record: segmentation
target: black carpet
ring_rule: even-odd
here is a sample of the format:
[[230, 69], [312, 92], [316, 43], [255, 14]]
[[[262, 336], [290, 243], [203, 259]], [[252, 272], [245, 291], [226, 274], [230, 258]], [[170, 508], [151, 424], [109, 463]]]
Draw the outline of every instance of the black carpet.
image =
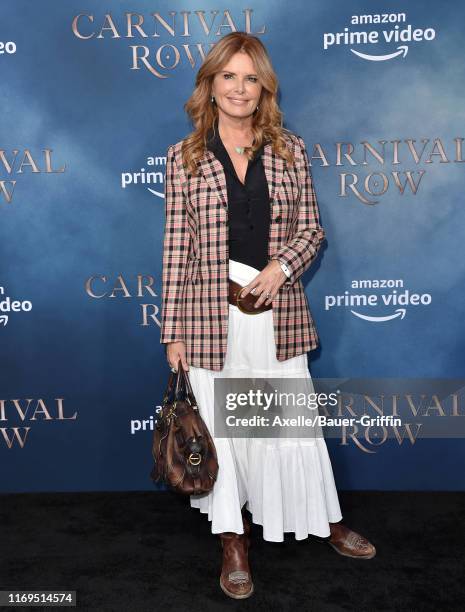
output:
[[[208, 517], [189, 506], [189, 500], [173, 493], [156, 492], [11, 494], [0, 496], [1, 589], [77, 590], [78, 610], [145, 611], [179, 611], [263, 610], [267, 612], [291, 611], [414, 611], [463, 610], [465, 601], [464, 572], [464, 531], [465, 493], [339, 492], [344, 522], [370, 539], [377, 547], [377, 556], [371, 560], [356, 560], [340, 556], [324, 542], [311, 538], [297, 542], [292, 534], [286, 534], [284, 543], [263, 542], [261, 525], [253, 525], [251, 550], [249, 556], [256, 591], [248, 600], [236, 601], [225, 596], [220, 588], [221, 548], [218, 536], [211, 535]], [[30, 610], [51, 610], [56, 608], [35, 607]]]

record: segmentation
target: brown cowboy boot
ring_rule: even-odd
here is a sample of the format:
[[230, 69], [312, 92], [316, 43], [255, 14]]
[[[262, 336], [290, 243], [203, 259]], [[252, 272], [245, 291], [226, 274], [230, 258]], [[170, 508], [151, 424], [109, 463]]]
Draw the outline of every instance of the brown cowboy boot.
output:
[[350, 529], [341, 523], [330, 523], [331, 534], [327, 542], [341, 555], [359, 559], [372, 559], [376, 554], [376, 549], [368, 540], [356, 532]]
[[244, 534], [239, 534], [232, 532], [219, 533], [223, 550], [223, 559], [222, 570], [220, 578], [220, 585], [223, 591], [230, 597], [237, 599], [242, 599], [250, 597], [254, 590], [248, 559], [248, 551], [250, 543], [250, 526], [245, 517], [243, 516]]

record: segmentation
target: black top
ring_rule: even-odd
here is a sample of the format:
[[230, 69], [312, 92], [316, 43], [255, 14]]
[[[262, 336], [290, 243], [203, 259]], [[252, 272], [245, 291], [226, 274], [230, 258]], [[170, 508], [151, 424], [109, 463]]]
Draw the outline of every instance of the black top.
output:
[[261, 158], [263, 151], [264, 145], [257, 151], [253, 160], [249, 160], [245, 177], [245, 185], [240, 181], [230, 157], [219, 135], [218, 126], [216, 121], [214, 135], [211, 127], [207, 135], [207, 147], [223, 165], [227, 184], [227, 190], [229, 217], [229, 258], [244, 263], [261, 271], [268, 263], [268, 248], [270, 217], [270, 203], [268, 185]]

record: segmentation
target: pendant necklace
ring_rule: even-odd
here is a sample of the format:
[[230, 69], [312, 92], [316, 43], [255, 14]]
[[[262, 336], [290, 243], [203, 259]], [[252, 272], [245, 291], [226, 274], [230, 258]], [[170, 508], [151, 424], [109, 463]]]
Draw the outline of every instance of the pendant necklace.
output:
[[245, 147], [235, 147], [236, 152], [239, 154], [244, 154]]

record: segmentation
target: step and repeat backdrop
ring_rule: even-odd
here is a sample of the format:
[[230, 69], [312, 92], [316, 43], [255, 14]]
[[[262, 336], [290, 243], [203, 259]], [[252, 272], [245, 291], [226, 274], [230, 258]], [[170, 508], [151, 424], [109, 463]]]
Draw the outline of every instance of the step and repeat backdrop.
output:
[[[15, 0], [0, 7], [0, 492], [120, 490], [156, 489], [150, 478], [153, 429], [169, 373], [160, 334], [162, 244], [164, 224], [164, 178], [167, 148], [192, 131], [182, 107], [192, 92], [196, 73], [210, 47], [231, 31], [246, 31], [260, 38], [267, 47], [280, 82], [280, 103], [287, 127], [305, 139], [326, 239], [317, 260], [302, 279], [322, 344], [308, 355], [312, 377], [346, 380], [401, 380], [401, 391], [410, 408], [410, 418], [396, 425], [349, 426], [341, 437], [327, 439], [338, 488], [351, 489], [464, 489], [462, 437], [448, 433], [421, 438], [422, 420], [430, 414], [461, 426], [465, 409], [456, 391], [465, 369], [465, 247], [465, 116], [464, 3], [450, 1], [445, 12], [440, 4], [426, 1], [377, 3], [353, 0], [228, 3], [183, 1]], [[384, 414], [391, 414], [399, 395], [384, 396]], [[431, 380], [442, 382], [442, 393], [435, 393]], [[369, 391], [382, 397], [382, 383]]]

